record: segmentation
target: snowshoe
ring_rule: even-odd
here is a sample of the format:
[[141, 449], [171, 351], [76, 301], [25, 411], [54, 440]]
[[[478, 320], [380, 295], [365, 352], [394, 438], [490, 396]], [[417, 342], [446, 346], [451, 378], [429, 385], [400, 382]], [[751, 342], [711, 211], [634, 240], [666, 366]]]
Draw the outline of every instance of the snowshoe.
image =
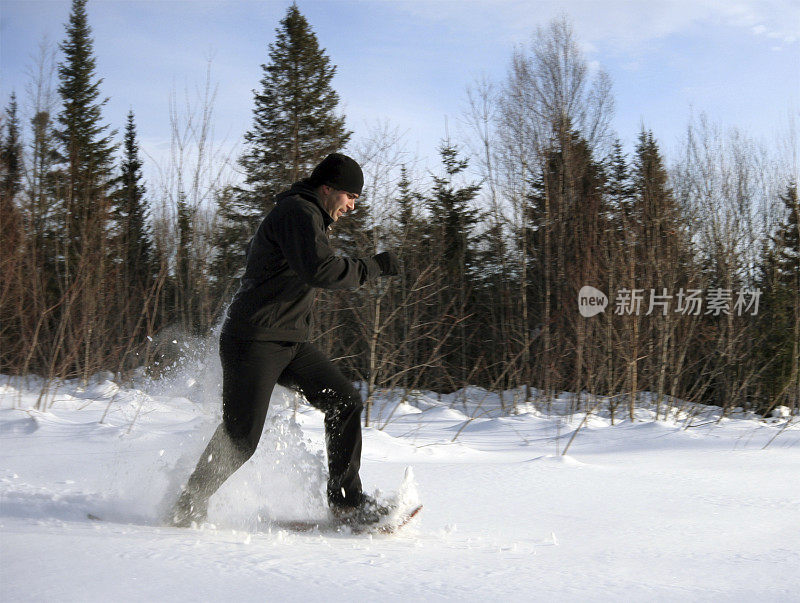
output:
[[392, 510], [391, 506], [381, 504], [374, 498], [366, 494], [362, 494], [361, 499], [357, 505], [351, 506], [331, 505], [330, 510], [331, 514], [335, 520], [344, 525], [355, 526], [367, 526], [381, 522]]

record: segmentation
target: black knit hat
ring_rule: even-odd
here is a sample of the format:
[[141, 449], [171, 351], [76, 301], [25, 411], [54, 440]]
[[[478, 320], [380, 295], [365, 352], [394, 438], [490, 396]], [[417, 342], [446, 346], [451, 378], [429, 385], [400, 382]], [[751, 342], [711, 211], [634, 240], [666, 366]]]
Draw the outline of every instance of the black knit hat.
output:
[[320, 164], [316, 166], [308, 180], [312, 186], [328, 185], [337, 190], [341, 190], [361, 196], [364, 180], [362, 170], [356, 161], [345, 155], [338, 153], [331, 153]]

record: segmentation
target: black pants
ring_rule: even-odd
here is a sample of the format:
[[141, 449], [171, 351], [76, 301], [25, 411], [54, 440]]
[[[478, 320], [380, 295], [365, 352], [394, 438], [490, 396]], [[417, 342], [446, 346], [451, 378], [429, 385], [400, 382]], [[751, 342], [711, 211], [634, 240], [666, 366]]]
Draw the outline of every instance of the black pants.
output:
[[254, 454], [263, 429], [271, 394], [276, 383], [299, 391], [312, 405], [325, 413], [325, 428], [329, 475], [327, 492], [330, 505], [355, 505], [360, 499], [362, 490], [359, 475], [361, 448], [361, 420], [362, 403], [360, 394], [324, 354], [311, 344], [241, 340], [222, 333], [220, 341], [220, 353], [223, 371], [223, 421], [212, 437], [186, 487], [189, 494], [206, 501], [229, 476]]

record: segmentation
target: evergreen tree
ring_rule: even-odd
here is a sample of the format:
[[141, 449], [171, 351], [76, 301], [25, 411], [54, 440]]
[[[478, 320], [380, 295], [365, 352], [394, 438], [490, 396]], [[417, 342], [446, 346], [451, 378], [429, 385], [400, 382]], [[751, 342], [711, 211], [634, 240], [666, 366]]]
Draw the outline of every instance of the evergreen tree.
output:
[[620, 212], [630, 213], [631, 200], [634, 194], [634, 188], [630, 179], [630, 171], [623, 152], [620, 140], [616, 139], [612, 145], [612, 151], [604, 166], [606, 175], [606, 195], [611, 211], [618, 215]]
[[761, 293], [758, 318], [759, 330], [764, 335], [756, 351], [765, 367], [761, 379], [766, 397], [762, 410], [768, 410], [776, 404], [787, 404], [795, 408], [800, 407], [800, 208], [796, 184], [792, 181], [780, 199], [786, 208], [786, 217], [775, 233], [764, 246], [759, 277], [756, 284]]
[[137, 140], [134, 111], [128, 113], [123, 147], [124, 153], [121, 169], [120, 186], [117, 195], [116, 217], [119, 255], [125, 269], [127, 283], [142, 290], [147, 289], [154, 274], [154, 264], [151, 240], [147, 222], [149, 213], [145, 198], [146, 189], [142, 181], [142, 163], [139, 157], [139, 148]]
[[781, 225], [778, 235], [773, 241], [781, 243], [777, 263], [780, 282], [789, 287], [794, 287], [796, 292], [800, 295], [798, 284], [800, 277], [800, 203], [798, 199], [798, 191], [796, 182], [791, 182], [787, 187], [786, 191], [780, 198], [786, 209], [785, 223]]
[[246, 253], [247, 243], [251, 234], [249, 227], [240, 219], [242, 215], [242, 208], [238, 200], [240, 198], [232, 187], [226, 187], [216, 193], [216, 203], [217, 209], [216, 216], [214, 247], [214, 256], [211, 263], [210, 270], [213, 280], [213, 297], [223, 303], [236, 289], [235, 277], [242, 275], [245, 268], [244, 258]]
[[[413, 191], [406, 166], [402, 165], [396, 200], [398, 211], [393, 215], [389, 245], [395, 248], [402, 260], [402, 277], [395, 282], [402, 306], [401, 319], [395, 324], [394, 341], [399, 342], [399, 360], [401, 367], [420, 366], [420, 359], [428, 342], [412, 340], [412, 333], [417, 330], [419, 325], [413, 323], [412, 317], [419, 312], [418, 308], [422, 305], [418, 299], [414, 297], [412, 290], [419, 291], [421, 282], [431, 282], [427, 279], [420, 280], [422, 271], [430, 266], [430, 255], [424, 246], [424, 233], [426, 224], [419, 212], [423, 205], [422, 196], [417, 192]], [[408, 372], [404, 372], [401, 378], [403, 388], [421, 377], [417, 374], [412, 375]]]
[[447, 140], [441, 142], [439, 150], [445, 172], [443, 176], [434, 176], [434, 188], [427, 204], [430, 212], [429, 232], [433, 240], [437, 241], [441, 255], [438, 256], [452, 285], [463, 285], [475, 267], [474, 233], [481, 219], [478, 210], [469, 206], [480, 190], [480, 184], [472, 184], [457, 189], [453, 179], [468, 168], [468, 160], [459, 158], [458, 148]]
[[233, 195], [225, 194], [222, 219], [214, 244], [218, 251], [224, 249], [225, 260], [217, 263], [214, 277], [219, 281], [230, 277], [230, 265], [244, 265], [245, 250], [250, 237], [260, 221], [271, 207], [276, 194], [286, 189], [294, 182], [308, 176], [317, 163], [330, 153], [340, 150], [347, 142], [352, 132], [345, 130], [344, 117], [336, 114], [339, 97], [330, 85], [336, 69], [319, 44], [315, 33], [294, 3], [276, 30], [276, 42], [269, 45], [269, 63], [262, 66], [261, 89], [254, 92], [254, 115], [252, 127], [245, 135], [247, 149], [239, 161], [245, 176], [244, 186]]
[[664, 249], [665, 245], [675, 241], [678, 230], [678, 213], [676, 204], [667, 183], [668, 178], [664, 162], [652, 132], [643, 130], [640, 133], [633, 164], [632, 177], [633, 190], [635, 198], [633, 216], [636, 225], [645, 237], [641, 242], [645, 248], [656, 255], [661, 255], [669, 264], [674, 257], [666, 257], [670, 250]]
[[[474, 359], [482, 355], [501, 360], [491, 375], [501, 372], [507, 367], [504, 363], [509, 346], [509, 334], [507, 320], [511, 291], [510, 287], [514, 277], [509, 270], [508, 233], [499, 220], [493, 220], [477, 240], [479, 245], [476, 255], [476, 262], [479, 267], [473, 293], [474, 301], [471, 322], [482, 327], [470, 347], [470, 353]], [[501, 383], [501, 387], [507, 383]]]
[[55, 279], [50, 279], [56, 286], [51, 304], [69, 291], [73, 292], [72, 303], [61, 305], [51, 316], [58, 326], [48, 370], [87, 379], [91, 371], [107, 367], [129, 335], [119, 330], [120, 301], [115, 294], [119, 271], [114, 264], [110, 246], [112, 198], [116, 180], [113, 175], [115, 146], [112, 141], [116, 133], [102, 123], [101, 109], [108, 99], [101, 99], [99, 88], [103, 80], [96, 76], [93, 43], [86, 10], [86, 0], [73, 0], [64, 41], [59, 45], [64, 59], [58, 64], [59, 92], [62, 102], [55, 132], [57, 158], [53, 169], [47, 178], [47, 185], [53, 191], [51, 201], [55, 215], [53, 237]]
[[659, 149], [652, 132], [643, 129], [640, 133], [632, 165], [631, 180], [633, 196], [631, 204], [621, 208], [626, 217], [625, 228], [631, 231], [635, 240], [636, 277], [638, 288], [672, 288], [678, 285], [677, 278], [679, 265], [686, 260], [681, 237], [680, 212], [672, 191], [669, 187], [667, 172]]
[[[567, 128], [567, 135], [554, 137], [551, 148], [544, 153], [543, 169], [531, 182], [528, 208], [529, 238], [528, 248], [532, 250], [530, 280], [534, 286], [543, 280], [544, 271], [549, 271], [558, 287], [566, 287], [561, 293], [567, 296], [562, 299], [555, 289], [553, 301], [557, 306], [572, 298], [571, 286], [599, 278], [600, 219], [610, 212], [603, 194], [606, 187], [604, 169], [594, 160], [590, 146], [576, 131]], [[540, 295], [534, 291], [534, 298]]]
[[[460, 158], [457, 147], [448, 140], [443, 140], [439, 149], [444, 169], [443, 176], [434, 176], [434, 186], [427, 203], [430, 216], [424, 247], [431, 252], [430, 258], [437, 263], [444, 279], [443, 286], [439, 289], [436, 313], [432, 320], [439, 321], [445, 316], [458, 321], [458, 327], [454, 335], [442, 346], [444, 377], [443, 388], [465, 387], [469, 369], [473, 366], [468, 357], [470, 338], [478, 329], [469, 328], [466, 322], [477, 279], [476, 230], [481, 218], [478, 210], [469, 206], [480, 190], [480, 184], [469, 184], [459, 188], [454, 179], [467, 169], [469, 160]], [[448, 325], [442, 323], [440, 338], [444, 338], [450, 330]]]
[[23, 242], [24, 232], [22, 214], [18, 205], [15, 200], [20, 190], [22, 163], [16, 96], [12, 93], [9, 105], [6, 111], [7, 120], [0, 132], [0, 242], [2, 242], [3, 257], [0, 261], [0, 274], [4, 289], [11, 285], [11, 272], [17, 268], [17, 262], [13, 261], [15, 256], [22, 252], [20, 248]]
[[20, 188], [21, 170], [21, 150], [16, 98], [12, 93], [10, 104], [6, 111], [7, 121], [4, 128], [0, 129], [0, 250], [0, 333], [0, 372], [13, 372], [24, 353], [25, 341], [23, 328], [24, 314], [18, 310], [26, 307], [27, 280], [25, 276], [30, 270], [29, 258], [26, 253], [29, 242], [25, 230], [22, 213], [16, 200]]
[[[668, 184], [667, 172], [659, 149], [652, 132], [641, 129], [632, 166], [633, 201], [626, 219], [626, 229], [631, 231], [633, 242], [632, 252], [635, 272], [633, 282], [628, 281], [628, 288], [643, 289], [656, 295], [674, 295], [688, 284], [689, 261], [682, 235], [679, 210], [674, 195]], [[661, 311], [639, 325], [637, 332], [647, 343], [646, 352], [641, 353], [639, 389], [649, 389], [657, 394], [656, 413], [660, 411], [660, 405], [667, 392], [668, 382], [676, 373], [668, 375], [667, 368], [677, 370], [668, 358], [676, 356], [678, 317], [673, 308], [665, 313]]]
[[389, 244], [398, 249], [407, 270], [411, 270], [415, 273], [407, 276], [414, 277], [422, 269], [430, 264], [430, 252], [424, 247], [425, 239], [424, 235], [429, 223], [421, 216], [421, 211], [425, 204], [425, 200], [421, 194], [413, 190], [408, 174], [407, 168], [403, 164], [398, 185], [398, 193], [396, 198], [397, 210], [393, 218], [393, 223], [390, 229], [394, 240]]
[[330, 153], [340, 150], [348, 141], [351, 133], [345, 129], [344, 117], [335, 114], [340, 98], [330, 85], [336, 68], [320, 47], [316, 35], [295, 3], [288, 10], [278, 29], [276, 42], [269, 46], [270, 63], [262, 66], [263, 74], [260, 91], [255, 93], [254, 123], [244, 137], [249, 148], [240, 161], [245, 173], [251, 207], [263, 214], [270, 206], [274, 195], [285, 189], [294, 182], [308, 175], [317, 163]]
[[[608, 268], [604, 284], [609, 296], [614, 296], [624, 283], [625, 289], [630, 287], [629, 262], [634, 261], [632, 250], [635, 244], [634, 232], [629, 227], [632, 212], [634, 189], [631, 179], [630, 169], [620, 141], [617, 137], [612, 144], [612, 150], [603, 167], [606, 177], [605, 194], [608, 210], [606, 218], [607, 229], [606, 238], [603, 248], [605, 263]], [[615, 319], [613, 311], [606, 311], [600, 319], [603, 324], [602, 344], [601, 353], [606, 357], [605, 376], [602, 390], [608, 393], [617, 393], [619, 386], [619, 376], [624, 370], [615, 358], [615, 335], [625, 323], [625, 319]], [[613, 422], [618, 399], [612, 397], [609, 402]]]
[[66, 29], [67, 37], [59, 46], [65, 58], [58, 64], [59, 86], [58, 90], [64, 105], [58, 117], [59, 126], [56, 133], [60, 163], [58, 178], [59, 194], [63, 207], [65, 245], [72, 260], [84, 250], [96, 253], [103, 244], [110, 215], [109, 199], [113, 184], [114, 146], [112, 142], [115, 132], [107, 132], [109, 126], [101, 125], [101, 110], [108, 99], [101, 100], [99, 88], [102, 81], [95, 73], [96, 63], [93, 52], [93, 42], [86, 12], [86, 0], [74, 0]]
[[529, 316], [526, 329], [541, 327], [541, 337], [531, 344], [531, 354], [541, 359], [535, 366], [541, 377], [535, 380], [547, 392], [560, 389], [579, 392], [587, 385], [582, 376], [583, 354], [595, 353], [586, 343], [589, 339], [588, 329], [597, 327], [577, 319], [563, 310], [574, 302], [581, 287], [588, 284], [602, 285], [606, 282], [605, 231], [604, 217], [609, 213], [604, 196], [605, 184], [603, 167], [593, 158], [591, 146], [571, 125], [568, 120], [553, 127], [549, 148], [543, 152], [540, 172], [532, 179], [527, 209], [529, 229], [518, 238], [530, 251], [525, 281]]
[[196, 266], [192, 250], [195, 234], [194, 228], [196, 213], [188, 204], [185, 193], [179, 192], [177, 206], [177, 220], [178, 240], [176, 246], [175, 275], [173, 298], [173, 306], [184, 332], [199, 333], [199, 327], [200, 319], [196, 304], [198, 298], [195, 294], [198, 283], [194, 278]]
[[19, 119], [18, 121], [16, 95], [12, 93], [9, 105], [6, 111], [7, 120], [6, 125], [6, 134], [0, 145], [0, 194], [5, 200], [13, 201], [21, 189], [22, 173], [22, 146], [20, 138]]
[[398, 193], [397, 202], [399, 210], [396, 216], [396, 220], [401, 236], [399, 243], [402, 247], [404, 240], [408, 237], [411, 232], [418, 230], [422, 223], [419, 217], [417, 208], [420, 204], [420, 195], [411, 191], [411, 183], [408, 176], [408, 171], [405, 165], [401, 165], [401, 177], [398, 183]]

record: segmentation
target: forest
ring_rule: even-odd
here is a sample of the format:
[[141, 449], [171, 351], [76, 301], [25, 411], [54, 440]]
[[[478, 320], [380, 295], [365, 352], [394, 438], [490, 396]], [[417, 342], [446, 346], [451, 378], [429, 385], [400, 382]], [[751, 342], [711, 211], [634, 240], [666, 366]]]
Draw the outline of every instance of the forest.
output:
[[[253, 115], [232, 178], [211, 144], [214, 86], [208, 80], [202, 102], [189, 118], [171, 109], [171, 159], [159, 168], [161, 182], [145, 182], [134, 109], [117, 128], [103, 118], [102, 74], [98, 73], [86, 0], [75, 0], [58, 51], [42, 46], [24, 103], [32, 119], [23, 124], [16, 92], [5, 99], [0, 134], [0, 375], [40, 375], [48, 383], [111, 371], [121, 382], [143, 372], [156, 378], [190, 351], [187, 342], [213, 342], [242, 272], [248, 240], [278, 193], [306, 176], [329, 152], [342, 151], [356, 158], [365, 170], [364, 195], [330, 234], [339, 253], [356, 258], [391, 249], [402, 259], [402, 275], [349, 291], [318, 291], [313, 340], [365, 388], [367, 401], [382, 388], [451, 392], [470, 386], [515, 394], [503, 402], [510, 407], [529, 401], [544, 405], [563, 392], [575, 392], [575, 406], [602, 403], [617, 417], [631, 417], [644, 391], [659, 413], [679, 404], [699, 403], [766, 414], [780, 406], [800, 410], [800, 208], [791, 152], [756, 142], [738, 129], [721, 127], [703, 113], [687, 122], [682, 151], [668, 161], [652, 132], [643, 125], [630, 156], [609, 124], [615, 107], [611, 81], [603, 72], [590, 70], [568, 18], [559, 18], [533, 32], [530, 44], [509, 54], [506, 78], [468, 83], [463, 120], [470, 137], [441, 136], [438, 167], [427, 173], [403, 162], [397, 131], [386, 122], [354, 139], [332, 83], [337, 68], [296, 3], [275, 28], [253, 100]], [[579, 294], [587, 286], [606, 296], [604, 311], [586, 317]]]

